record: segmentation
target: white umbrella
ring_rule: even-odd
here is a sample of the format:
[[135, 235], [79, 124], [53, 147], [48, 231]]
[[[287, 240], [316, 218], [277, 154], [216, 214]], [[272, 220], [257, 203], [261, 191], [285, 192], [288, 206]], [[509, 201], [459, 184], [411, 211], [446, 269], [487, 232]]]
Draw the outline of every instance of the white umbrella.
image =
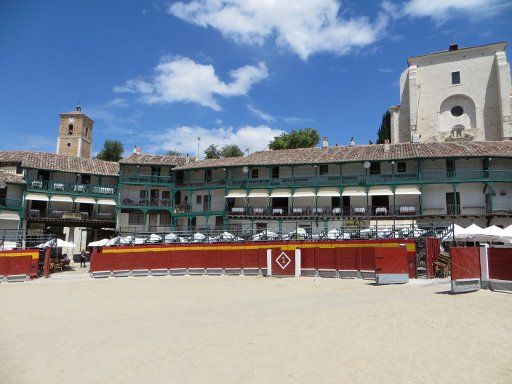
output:
[[162, 237], [159, 235], [155, 234], [151, 234], [149, 237], [149, 242], [154, 243], [162, 241]]
[[67, 242], [63, 240], [59, 239], [53, 239], [37, 246], [37, 248], [46, 248], [50, 247], [63, 248], [74, 248], [76, 244], [69, 242]]
[[327, 238], [330, 239], [340, 239], [340, 238], [344, 239], [348, 239], [350, 238], [350, 234], [348, 233], [342, 233], [339, 229], [333, 228], [327, 232]]
[[11, 250], [16, 248], [16, 242], [10, 241], [2, 241], [4, 242], [0, 242], [0, 250]]
[[253, 240], [259, 240], [265, 237], [268, 239], [275, 239], [278, 237], [277, 233], [275, 233], [271, 231], [266, 231], [266, 230], [257, 234], [252, 237]]
[[164, 241], [167, 242], [174, 242], [178, 241], [178, 239], [177, 235], [173, 233], [170, 233], [164, 236]]
[[193, 237], [194, 241], [196, 242], [200, 242], [205, 240], [206, 238], [207, 237], [203, 234], [199, 233], [195, 233]]
[[235, 239], [235, 236], [232, 234], [228, 232], [224, 232], [220, 234], [219, 238], [222, 240], [224, 240], [231, 241]]
[[136, 238], [135, 236], [127, 236], [123, 238], [121, 238], [121, 244], [142, 244], [144, 243], [144, 239], [140, 238]]
[[107, 244], [109, 241], [109, 239], [105, 238], [106, 239], [97, 240], [99, 241], [92, 242], [88, 244], [88, 247], [99, 247], [107, 245]]

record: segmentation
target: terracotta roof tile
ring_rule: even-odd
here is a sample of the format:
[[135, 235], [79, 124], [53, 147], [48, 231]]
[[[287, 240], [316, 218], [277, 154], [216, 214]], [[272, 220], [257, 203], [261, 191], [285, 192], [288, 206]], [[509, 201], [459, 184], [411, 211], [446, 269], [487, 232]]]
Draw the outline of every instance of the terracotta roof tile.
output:
[[112, 162], [93, 159], [88, 159], [77, 157], [67, 156], [48, 153], [28, 151], [0, 151], [0, 163], [18, 163], [21, 167], [39, 169], [60, 171], [64, 172], [92, 174], [110, 176], [117, 176], [119, 172], [119, 164], [116, 162]]
[[126, 164], [149, 165], [162, 165], [179, 166], [185, 164], [185, 158], [181, 156], [162, 155], [144, 154], [133, 154], [128, 157], [120, 160], [119, 164]]
[[374, 160], [394, 160], [420, 158], [488, 156], [495, 157], [512, 157], [512, 141], [494, 142], [428, 143], [414, 144], [410, 143], [390, 144], [388, 150], [384, 144], [347, 146], [342, 146], [322, 148], [318, 147], [300, 149], [256, 152], [245, 157], [205, 160], [188, 163], [176, 168], [180, 170], [214, 167], [256, 166], [271, 165], [304, 164], [318, 164]]
[[23, 175], [13, 173], [5, 171], [0, 169], [0, 181], [3, 181], [10, 184], [24, 184]]

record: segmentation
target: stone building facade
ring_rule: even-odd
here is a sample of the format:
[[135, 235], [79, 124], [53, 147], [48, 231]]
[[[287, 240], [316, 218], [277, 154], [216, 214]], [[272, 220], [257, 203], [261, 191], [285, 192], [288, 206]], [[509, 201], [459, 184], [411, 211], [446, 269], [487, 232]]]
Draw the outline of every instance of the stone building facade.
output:
[[78, 105], [74, 111], [60, 114], [60, 120], [58, 137], [57, 142], [57, 154], [68, 156], [73, 156], [85, 158], [91, 158], [93, 125], [94, 121], [84, 114]]
[[505, 53], [506, 43], [497, 43], [486, 45], [459, 49], [457, 45], [452, 45], [445, 51], [408, 58], [408, 67], [400, 76], [400, 105], [391, 107], [391, 143], [414, 142], [488, 141], [510, 140], [512, 136], [511, 105], [511, 88], [510, 67]]

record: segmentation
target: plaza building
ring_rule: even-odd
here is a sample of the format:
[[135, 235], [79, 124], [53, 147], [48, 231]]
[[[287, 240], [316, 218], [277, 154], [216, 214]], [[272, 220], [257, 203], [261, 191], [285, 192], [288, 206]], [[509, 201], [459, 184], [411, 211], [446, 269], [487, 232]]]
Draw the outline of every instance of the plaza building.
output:
[[411, 142], [490, 141], [508, 140], [512, 138], [511, 98], [512, 94], [510, 68], [505, 51], [507, 44], [503, 42], [460, 49], [455, 43], [446, 51], [407, 58], [407, 67], [400, 76], [400, 105], [391, 107], [391, 143]]

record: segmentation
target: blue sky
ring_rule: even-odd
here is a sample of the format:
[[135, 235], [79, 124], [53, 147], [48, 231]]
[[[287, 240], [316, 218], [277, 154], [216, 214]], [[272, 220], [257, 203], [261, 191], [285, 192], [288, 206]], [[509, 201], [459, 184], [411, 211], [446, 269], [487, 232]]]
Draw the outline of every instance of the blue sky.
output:
[[266, 0], [124, 1], [29, 1], [3, 0], [0, 4], [0, 149], [28, 149], [54, 152], [59, 113], [71, 110], [79, 100], [83, 111], [95, 120], [94, 153], [100, 149], [105, 139], [121, 139], [128, 153], [135, 144], [145, 152], [164, 153], [168, 148], [195, 154], [199, 135], [202, 149], [211, 144], [237, 143], [243, 150], [263, 150], [270, 138], [284, 131], [313, 126], [333, 144], [347, 144], [353, 135], [359, 144], [374, 140], [382, 115], [388, 106], [399, 103], [398, 78], [405, 68], [407, 57], [446, 49], [451, 42], [466, 46], [512, 40], [512, 8], [510, 0], [413, 0], [399, 1], [313, 0], [277, 2]]

